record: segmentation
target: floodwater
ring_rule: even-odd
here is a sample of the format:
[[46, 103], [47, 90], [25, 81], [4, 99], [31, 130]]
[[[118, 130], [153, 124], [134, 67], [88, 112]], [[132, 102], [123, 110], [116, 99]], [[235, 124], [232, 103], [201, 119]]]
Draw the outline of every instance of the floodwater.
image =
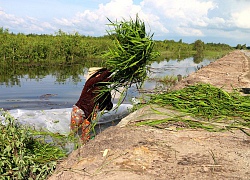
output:
[[[87, 74], [87, 67], [83, 67], [77, 75], [77, 80], [74, 80], [75, 74], [69, 75], [62, 81], [58, 80], [58, 77], [56, 76], [57, 72], [49, 73], [42, 76], [39, 75], [42, 72], [37, 72], [39, 74], [31, 76], [24, 73], [24, 74], [15, 77], [15, 81], [18, 81], [18, 83], [12, 83], [9, 85], [3, 82], [0, 82], [0, 107], [6, 110], [13, 109], [47, 109], [70, 108], [78, 99], [85, 83], [85, 79]], [[154, 62], [149, 65], [150, 69], [150, 73], [147, 75], [151, 78], [169, 76], [175, 76], [179, 75], [186, 76], [195, 71], [202, 66], [208, 65], [211, 61], [207, 59], [203, 59], [203, 61], [195, 64], [193, 57], [182, 60], [164, 60], [160, 62]], [[134, 86], [129, 91], [125, 103], [130, 103], [131, 98], [139, 96], [139, 94]], [[154, 89], [156, 82], [145, 82], [143, 89]], [[114, 99], [114, 103], [117, 101]], [[59, 70], [62, 72], [62, 69]]]

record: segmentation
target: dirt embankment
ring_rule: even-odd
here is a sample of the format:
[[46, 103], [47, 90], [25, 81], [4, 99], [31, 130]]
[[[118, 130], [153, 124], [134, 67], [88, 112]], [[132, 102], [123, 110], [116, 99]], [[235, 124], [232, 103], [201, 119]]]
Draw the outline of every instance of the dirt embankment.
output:
[[[223, 179], [227, 180], [234, 179], [242, 179], [249, 180], [250, 174], [250, 137], [238, 130], [223, 132], [210, 132], [200, 129], [193, 130], [189, 129], [178, 131], [173, 127], [166, 129], [159, 129], [146, 126], [137, 127], [130, 124], [133, 122], [159, 118], [164, 118], [156, 114], [148, 107], [144, 107], [125, 118], [116, 126], [111, 127], [99, 134], [96, 138], [69, 155], [69, 157], [60, 163], [55, 172], [48, 180], [97, 180], [101, 179], [110, 180], [155, 180], [178, 179], [186, 179], [190, 180], [199, 179]], [[249, 52], [234, 51], [224, 57], [192, 74], [177, 84], [175, 90], [198, 82], [205, 82], [230, 91], [234, 88], [250, 87], [250, 65], [249, 58], [243, 54]], [[170, 112], [166, 108], [165, 111]]]
[[214, 62], [194, 73], [193, 73], [186, 78], [184, 79], [176, 85], [173, 89], [180, 89], [186, 86], [195, 84], [196, 83], [201, 82], [205, 83], [209, 83], [217, 87], [222, 88], [228, 91], [232, 91], [233, 89], [250, 88], [250, 52], [248, 51], [233, 51], [220, 59]]

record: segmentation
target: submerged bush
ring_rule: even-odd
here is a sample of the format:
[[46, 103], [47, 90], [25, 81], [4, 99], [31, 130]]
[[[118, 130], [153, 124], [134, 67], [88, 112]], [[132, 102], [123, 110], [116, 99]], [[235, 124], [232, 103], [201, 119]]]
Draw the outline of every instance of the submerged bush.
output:
[[0, 175], [1, 179], [46, 179], [47, 176], [52, 173], [55, 168], [58, 159], [65, 157], [66, 153], [60, 148], [44, 142], [40, 141], [39, 138], [34, 138], [33, 131], [31, 128], [23, 126], [19, 123], [8, 113], [2, 111], [2, 115], [4, 119], [3, 123], [0, 123], [0, 130], [1, 134], [0, 139], [0, 153], [1, 151], [0, 160]]

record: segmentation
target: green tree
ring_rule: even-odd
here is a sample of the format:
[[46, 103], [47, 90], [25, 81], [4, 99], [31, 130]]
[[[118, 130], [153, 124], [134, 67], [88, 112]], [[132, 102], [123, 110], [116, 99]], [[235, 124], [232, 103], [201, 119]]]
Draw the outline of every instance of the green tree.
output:
[[245, 43], [244, 45], [242, 45], [241, 49], [246, 50], [247, 48]]
[[193, 49], [197, 51], [199, 53], [203, 52], [205, 50], [205, 46], [204, 42], [200, 40], [196, 40], [194, 43], [194, 45]]
[[241, 44], [237, 44], [236, 49], [241, 49]]

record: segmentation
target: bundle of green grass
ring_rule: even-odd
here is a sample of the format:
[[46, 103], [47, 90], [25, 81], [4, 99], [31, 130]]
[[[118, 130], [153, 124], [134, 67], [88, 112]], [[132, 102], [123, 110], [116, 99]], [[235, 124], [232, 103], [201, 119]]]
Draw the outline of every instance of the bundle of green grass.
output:
[[[112, 22], [110, 19], [110, 24], [107, 24], [112, 27], [108, 32], [113, 39], [114, 44], [114, 48], [109, 50], [105, 55], [106, 61], [105, 66], [114, 73], [112, 77], [112, 82], [108, 85], [110, 85], [110, 90], [118, 90], [119, 87], [123, 87], [123, 95], [126, 91], [132, 84], [136, 84], [139, 88], [143, 83], [147, 75], [147, 70], [146, 65], [156, 57], [158, 53], [153, 51], [154, 43], [153, 39], [153, 34], [151, 35], [146, 33], [145, 23], [136, 15], [136, 20], [131, 19], [128, 21], [124, 20], [119, 22]], [[121, 100], [124, 97], [124, 96], [121, 96]]]

